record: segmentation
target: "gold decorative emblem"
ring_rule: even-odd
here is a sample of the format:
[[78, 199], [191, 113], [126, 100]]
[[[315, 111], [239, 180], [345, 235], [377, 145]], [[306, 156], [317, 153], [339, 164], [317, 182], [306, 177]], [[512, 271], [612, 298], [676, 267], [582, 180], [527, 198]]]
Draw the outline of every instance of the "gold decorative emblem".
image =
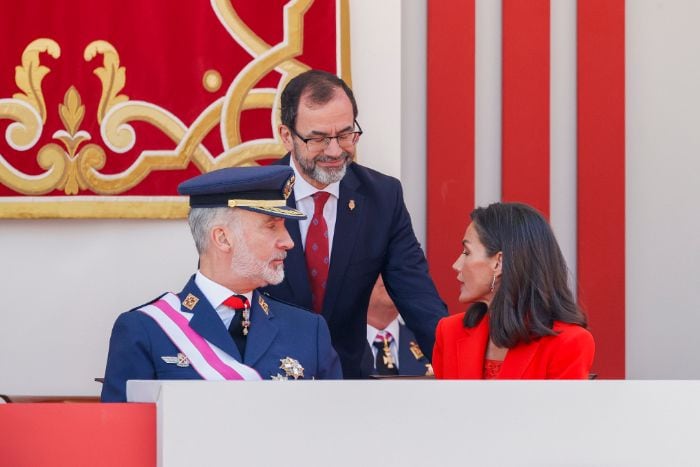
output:
[[284, 381], [288, 380], [288, 377], [284, 375], [279, 374], [271, 376], [271, 380], [278, 381]]
[[266, 301], [265, 301], [261, 295], [259, 295], [258, 298], [258, 303], [262, 309], [265, 314], [268, 315], [269, 313], [269, 306]]
[[186, 296], [187, 297], [183, 300], [182, 305], [185, 307], [190, 310], [193, 310], [194, 306], [198, 303], [199, 299], [191, 293]]
[[[314, 0], [288, 1], [284, 11], [283, 36], [278, 43], [271, 44], [262, 39], [243, 19], [231, 0], [211, 0], [211, 7], [222, 26], [238, 44], [251, 55], [251, 62], [226, 83], [218, 70], [210, 69], [204, 72], [201, 85], [209, 92], [226, 91], [223, 96], [214, 99], [202, 108], [194, 109], [194, 118], [175, 115], [167, 108], [134, 96], [124, 94], [127, 72], [116, 47], [104, 40], [93, 40], [81, 51], [85, 62], [102, 61], [91, 68], [102, 86], [97, 109], [87, 108], [77, 86], [69, 86], [63, 97], [63, 104], [46, 100], [42, 81], [51, 71], [43, 59], [47, 55], [57, 60], [62, 54], [61, 45], [52, 38], [38, 38], [27, 44], [14, 74], [18, 91], [10, 97], [0, 94], [2, 119], [9, 120], [4, 136], [10, 147], [33, 157], [44, 171], [38, 174], [21, 172], [0, 154], [0, 184], [21, 195], [41, 196], [56, 190], [62, 191], [71, 202], [55, 201], [37, 203], [30, 200], [13, 202], [0, 210], [0, 218], [33, 217], [139, 217], [184, 218], [188, 210], [186, 200], [156, 200], [146, 203], [124, 194], [138, 185], [153, 172], [179, 170], [192, 165], [202, 173], [225, 167], [258, 165], [260, 158], [282, 157], [287, 151], [276, 129], [280, 122], [278, 95], [291, 79], [311, 68], [297, 58], [304, 52], [304, 18]], [[133, 151], [142, 125], [148, 125], [162, 134], [173, 145], [144, 148], [131, 164], [116, 173], [104, 169], [109, 158]], [[241, 123], [245, 110], [266, 109], [271, 111], [271, 137], [244, 141], [241, 134]], [[339, 0], [339, 42], [342, 52], [338, 68], [349, 82], [349, 0]], [[220, 135], [222, 152], [216, 155], [204, 142], [212, 133]], [[259, 82], [273, 71], [281, 77], [276, 88], [259, 87]], [[55, 108], [64, 128], [48, 128], [57, 119], [50, 115]], [[76, 200], [77, 195], [97, 195], [98, 200]], [[51, 135], [54, 141], [38, 146], [43, 135]], [[292, 179], [284, 191], [291, 193]]]
[[411, 341], [409, 344], [410, 351], [417, 360], [424, 358], [424, 355], [418, 344], [414, 341]]
[[293, 377], [295, 380], [304, 377], [304, 369], [301, 365], [297, 360], [290, 357], [285, 357], [284, 359], [280, 359], [281, 364], [279, 368], [284, 370], [288, 377]]
[[348, 206], [351, 211], [355, 209], [356, 205], [354, 199], [351, 199], [348, 204]]
[[289, 179], [287, 181], [283, 191], [283, 196], [285, 200], [288, 199], [292, 192], [295, 181], [295, 176], [291, 175]]

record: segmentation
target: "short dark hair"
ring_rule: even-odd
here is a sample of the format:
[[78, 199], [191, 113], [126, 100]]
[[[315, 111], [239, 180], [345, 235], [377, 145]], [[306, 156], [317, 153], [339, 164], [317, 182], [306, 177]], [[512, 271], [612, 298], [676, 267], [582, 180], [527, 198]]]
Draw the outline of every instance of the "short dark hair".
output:
[[575, 302], [568, 284], [568, 271], [565, 261], [550, 225], [540, 213], [528, 205], [517, 203], [494, 203], [485, 208], [476, 208], [470, 215], [477, 234], [489, 257], [502, 251], [502, 273], [499, 286], [489, 306], [484, 303], [471, 305], [464, 317], [464, 327], [475, 327], [486, 313], [490, 312], [490, 337], [496, 346], [510, 348], [522, 342], [528, 342], [543, 336], [556, 334], [552, 329], [555, 320], [587, 327], [587, 318]]
[[351, 101], [353, 109], [353, 118], [356, 119], [358, 114], [357, 105], [352, 91], [344, 81], [335, 75], [321, 70], [310, 70], [300, 74], [289, 81], [282, 93], [281, 98], [281, 122], [289, 128], [295, 129], [296, 121], [301, 97], [304, 96], [311, 100], [314, 104], [324, 105], [333, 98], [334, 94], [337, 89], [342, 89]]

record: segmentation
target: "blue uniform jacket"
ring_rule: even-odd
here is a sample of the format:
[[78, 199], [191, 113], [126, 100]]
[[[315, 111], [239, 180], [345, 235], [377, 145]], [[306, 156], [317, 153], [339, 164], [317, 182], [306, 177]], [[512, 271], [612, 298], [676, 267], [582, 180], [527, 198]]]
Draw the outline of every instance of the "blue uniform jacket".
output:
[[[398, 365], [399, 375], [404, 376], [425, 376], [428, 372], [430, 364], [430, 360], [425, 356], [417, 343], [414, 333], [405, 325], [399, 323], [398, 350]], [[366, 347], [365, 354], [363, 361], [364, 375], [368, 376], [377, 374], [374, 366], [375, 362], [372, 351], [368, 344]]]
[[[409, 214], [405, 206], [400, 182], [396, 179], [352, 162], [340, 184], [338, 206], [328, 279], [322, 314], [328, 323], [333, 345], [340, 357], [345, 378], [362, 378], [362, 362], [366, 345], [366, 315], [370, 294], [379, 274], [383, 275], [385, 285], [406, 323], [415, 333], [418, 343], [429, 358], [433, 348], [437, 321], [448, 313], [428, 273], [427, 262], [414, 233]], [[310, 288], [298, 221], [285, 221], [286, 226], [295, 244], [285, 260], [285, 279], [281, 284], [265, 288], [272, 296], [308, 309], [312, 308]], [[289, 165], [290, 161], [288, 154], [277, 163]], [[296, 207], [294, 195], [288, 198], [288, 205]]]
[[[297, 360], [304, 369], [304, 379], [341, 379], [342, 373], [339, 358], [331, 345], [329, 332], [325, 321], [318, 316], [266, 296], [255, 290], [251, 303], [251, 324], [246, 346], [244, 363], [257, 370], [263, 379], [270, 379], [278, 374], [285, 375], [285, 371], [280, 369], [280, 360], [289, 357]], [[116, 320], [111, 336], [104, 383], [101, 397], [102, 401], [126, 401], [126, 381], [130, 379], [153, 380], [202, 379], [191, 366], [180, 367], [173, 363], [166, 363], [161, 357], [177, 356], [179, 350], [151, 317], [135, 309], [121, 314]], [[181, 311], [194, 314], [189, 323], [190, 327], [208, 341], [240, 361], [240, 353], [219, 316], [195, 284], [193, 276], [178, 296], [182, 302], [190, 293], [199, 299], [191, 311], [182, 305]], [[267, 312], [261, 302], [266, 304]]]

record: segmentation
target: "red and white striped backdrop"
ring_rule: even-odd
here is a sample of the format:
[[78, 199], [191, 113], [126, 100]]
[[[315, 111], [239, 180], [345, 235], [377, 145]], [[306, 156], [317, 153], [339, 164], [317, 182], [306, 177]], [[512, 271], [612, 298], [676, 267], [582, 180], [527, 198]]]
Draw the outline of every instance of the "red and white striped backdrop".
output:
[[[532, 204], [551, 219], [558, 236], [557, 224], [568, 224], [576, 241], [569, 266], [575, 266], [578, 300], [588, 314], [597, 345], [594, 371], [602, 378], [625, 378], [625, 0], [581, 0], [569, 2], [575, 21], [570, 58], [574, 68], [575, 87], [568, 83], [575, 94], [571, 111], [575, 133], [572, 137], [571, 183], [562, 183], [558, 164], [567, 163], [553, 144], [565, 129], [559, 120], [561, 78], [552, 79], [562, 58], [551, 56], [556, 47], [552, 13], [564, 4], [543, 0], [503, 0], [498, 6], [500, 28], [500, 150], [474, 151], [484, 126], [477, 123], [478, 77], [489, 60], [477, 60], [477, 31], [492, 26], [485, 23], [489, 16], [479, 14], [476, 0], [428, 0], [428, 134], [427, 249], [433, 276], [452, 313], [464, 309], [456, 301], [455, 278], [450, 266], [457, 253], [470, 210], [487, 199], [474, 188], [487, 176], [478, 166], [485, 158], [500, 159], [500, 172], [493, 174], [501, 189], [495, 198]], [[570, 188], [573, 194], [570, 201], [561, 190]], [[576, 216], [566, 216], [575, 209]]]

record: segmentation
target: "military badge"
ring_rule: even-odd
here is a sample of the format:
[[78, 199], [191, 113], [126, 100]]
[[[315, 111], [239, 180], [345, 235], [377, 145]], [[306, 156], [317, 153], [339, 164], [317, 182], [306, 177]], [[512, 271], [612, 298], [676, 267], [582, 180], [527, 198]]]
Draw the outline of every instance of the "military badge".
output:
[[411, 352], [417, 361], [425, 357], [422, 351], [418, 345], [415, 341], [410, 341], [409, 346]]
[[280, 360], [281, 364], [279, 368], [284, 370], [288, 377], [292, 376], [295, 380], [304, 377], [304, 369], [298, 361], [290, 357], [285, 358]]
[[355, 201], [352, 199], [351, 199], [348, 204], [349, 209], [352, 211], [354, 210], [356, 205], [355, 206]]
[[288, 377], [284, 375], [279, 374], [271, 376], [271, 380], [278, 381], [284, 381], [288, 380]]
[[182, 353], [178, 353], [177, 356], [161, 356], [161, 359], [166, 363], [171, 364], [175, 364], [179, 367], [189, 367], [190, 363], [188, 357]]
[[263, 297], [259, 295], [258, 298], [258, 302], [260, 306], [266, 315], [268, 315], [269, 311], [269, 306], [263, 298]]
[[190, 310], [193, 310], [194, 306], [198, 303], [199, 299], [191, 293], [186, 296], [187, 297], [183, 300], [182, 305], [185, 307]]
[[293, 174], [287, 181], [285, 186], [283, 190], [283, 196], [285, 200], [290, 196], [295, 182], [295, 178]]

